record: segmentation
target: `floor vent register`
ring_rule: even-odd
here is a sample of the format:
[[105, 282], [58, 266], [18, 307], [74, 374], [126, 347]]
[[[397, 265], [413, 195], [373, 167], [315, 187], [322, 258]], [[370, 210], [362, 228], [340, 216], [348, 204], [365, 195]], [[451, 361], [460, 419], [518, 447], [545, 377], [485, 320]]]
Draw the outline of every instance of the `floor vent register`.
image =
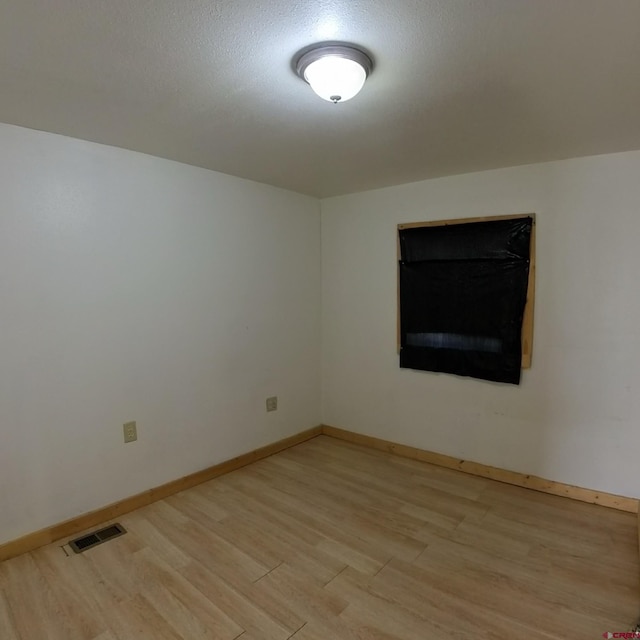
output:
[[122, 525], [117, 523], [75, 539], [69, 542], [69, 545], [75, 553], [81, 553], [98, 545], [120, 536], [126, 533], [126, 531]]

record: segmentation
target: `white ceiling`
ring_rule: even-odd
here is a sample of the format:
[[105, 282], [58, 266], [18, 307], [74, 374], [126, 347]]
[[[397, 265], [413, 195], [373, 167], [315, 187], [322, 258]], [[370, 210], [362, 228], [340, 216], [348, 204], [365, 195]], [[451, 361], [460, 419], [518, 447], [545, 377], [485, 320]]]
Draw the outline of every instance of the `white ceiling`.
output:
[[[46, 0], [0, 0], [0, 121], [132, 149], [318, 196], [334, 195], [439, 176], [541, 161], [640, 148], [640, 0]], [[376, 68], [359, 96], [337, 106], [320, 100], [291, 70], [291, 59], [300, 48], [324, 39], [359, 43], [373, 55]]]

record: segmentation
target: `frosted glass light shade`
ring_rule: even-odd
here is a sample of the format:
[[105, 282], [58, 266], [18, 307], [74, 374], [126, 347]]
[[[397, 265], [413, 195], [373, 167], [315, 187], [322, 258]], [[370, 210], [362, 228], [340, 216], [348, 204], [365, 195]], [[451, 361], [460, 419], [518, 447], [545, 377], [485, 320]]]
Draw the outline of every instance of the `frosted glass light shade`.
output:
[[311, 63], [304, 72], [304, 77], [317, 95], [325, 100], [333, 102], [344, 102], [354, 97], [362, 88], [367, 77], [365, 69], [358, 63], [352, 60], [338, 56], [329, 55]]
[[372, 62], [368, 55], [353, 46], [340, 44], [326, 44], [313, 47], [300, 55], [296, 62], [296, 73], [307, 82], [318, 96], [330, 102], [344, 102], [354, 97], [362, 88], [372, 68]]

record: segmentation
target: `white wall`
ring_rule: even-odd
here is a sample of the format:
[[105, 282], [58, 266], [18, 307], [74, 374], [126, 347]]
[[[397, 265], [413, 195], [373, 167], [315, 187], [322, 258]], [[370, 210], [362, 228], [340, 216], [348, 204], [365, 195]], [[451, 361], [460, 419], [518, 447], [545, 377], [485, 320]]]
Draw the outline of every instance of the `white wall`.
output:
[[[635, 469], [640, 443], [640, 250], [640, 151], [446, 178], [322, 201], [322, 239], [318, 201], [282, 190], [127, 151], [0, 124], [0, 543], [115, 501], [322, 422], [471, 460], [624, 495], [640, 496]], [[409, 221], [528, 212], [537, 212], [537, 282], [533, 368], [524, 372], [521, 387], [399, 369], [396, 351], [396, 224]], [[122, 444], [122, 422], [138, 421], [139, 442]], [[321, 292], [323, 343], [323, 417], [320, 407]], [[277, 393], [280, 410], [266, 415], [264, 399]], [[320, 238], [322, 242], [322, 292], [320, 286]]]
[[[319, 201], [282, 190], [135, 153], [0, 124], [0, 543], [182, 476], [320, 423], [320, 222]], [[139, 442], [123, 445], [122, 423], [137, 420]], [[279, 411], [266, 415], [265, 397], [279, 395]]]
[[[323, 305], [323, 421], [327, 424], [474, 461], [626, 496], [640, 496], [637, 468], [640, 437], [640, 151], [513, 168], [428, 181], [322, 201]], [[537, 285], [532, 369], [524, 371], [520, 387], [440, 374], [399, 369], [396, 348], [396, 224], [403, 222], [531, 212], [537, 213]]]

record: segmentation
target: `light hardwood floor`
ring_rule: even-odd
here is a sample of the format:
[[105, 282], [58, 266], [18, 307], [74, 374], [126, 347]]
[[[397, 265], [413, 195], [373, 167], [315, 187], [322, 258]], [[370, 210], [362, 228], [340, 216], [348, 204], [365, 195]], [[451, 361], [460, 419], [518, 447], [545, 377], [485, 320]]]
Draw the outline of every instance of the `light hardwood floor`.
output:
[[78, 556], [55, 544], [0, 564], [0, 639], [5, 640], [367, 640], [430, 640], [495, 638], [536, 640], [600, 638], [605, 631], [627, 631], [640, 613], [640, 594], [636, 516], [471, 476], [321, 436], [286, 451], [119, 518], [129, 533]]

